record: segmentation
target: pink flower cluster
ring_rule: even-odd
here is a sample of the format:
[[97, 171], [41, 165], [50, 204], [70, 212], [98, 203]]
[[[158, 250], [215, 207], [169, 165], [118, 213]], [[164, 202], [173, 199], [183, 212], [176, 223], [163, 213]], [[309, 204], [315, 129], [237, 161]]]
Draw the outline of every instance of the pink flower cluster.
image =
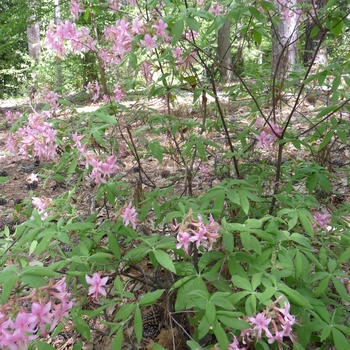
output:
[[198, 215], [198, 220], [194, 220], [192, 213], [192, 209], [190, 209], [189, 214], [185, 216], [182, 223], [177, 225], [172, 225], [172, 230], [174, 231], [178, 230], [177, 238], [178, 242], [176, 248], [179, 249], [184, 248], [185, 252], [189, 255], [189, 248], [191, 243], [195, 243], [195, 244], [198, 249], [201, 245], [207, 249], [211, 251], [213, 245], [216, 241], [219, 236], [218, 232], [220, 228], [220, 226], [214, 219], [211, 214], [209, 218], [209, 223], [204, 223], [201, 215]]
[[99, 55], [105, 64], [109, 65], [113, 65], [118, 64], [123, 60], [125, 53], [130, 52], [131, 50], [131, 43], [133, 39], [133, 35], [131, 31], [130, 24], [124, 19], [117, 20], [115, 25], [109, 26], [104, 28], [104, 34], [103, 38], [108, 45], [109, 43], [109, 49], [101, 49]]
[[105, 277], [101, 278], [101, 274], [100, 272], [98, 273], [94, 273], [92, 277], [91, 277], [87, 275], [85, 277], [86, 281], [90, 286], [88, 290], [88, 295], [93, 295], [93, 300], [96, 301], [98, 300], [98, 294], [102, 294], [100, 295], [105, 296], [107, 295], [106, 289], [105, 291], [105, 286], [108, 280], [108, 277]]
[[69, 312], [73, 305], [71, 298], [71, 294], [67, 292], [65, 277], [56, 283], [51, 281], [49, 285], [33, 290], [28, 296], [16, 299], [16, 303], [23, 301], [29, 306], [18, 305], [11, 301], [0, 307], [0, 345], [2, 349], [8, 349], [12, 350], [23, 349], [27, 349], [30, 342], [39, 337], [38, 331], [41, 335], [45, 336], [50, 332], [62, 321], [69, 316]]
[[204, 181], [209, 181], [210, 179], [211, 167], [206, 164], [202, 164], [204, 165], [199, 166], [199, 170], [203, 176], [204, 177]]
[[197, 55], [195, 51], [191, 51], [189, 54], [184, 57], [184, 53], [182, 49], [178, 47], [175, 47], [172, 51], [174, 58], [175, 58], [177, 67], [181, 70], [189, 69], [191, 67], [191, 63], [195, 61]]
[[84, 12], [85, 11], [81, 9], [81, 4], [80, 0], [72, 0], [70, 3], [70, 11], [73, 15], [75, 20], [78, 19], [80, 13]]
[[[245, 350], [249, 349], [249, 345], [257, 340], [261, 339], [265, 335], [269, 344], [277, 342], [279, 349], [282, 350], [283, 337], [289, 337], [292, 342], [296, 342], [296, 338], [292, 333], [292, 326], [297, 323], [295, 316], [290, 314], [290, 302], [284, 302], [284, 307], [280, 308], [275, 305], [285, 297], [282, 295], [265, 310], [254, 317], [247, 317], [247, 320], [252, 328], [242, 330], [238, 339], [235, 335], [233, 341], [229, 346], [227, 350]], [[243, 347], [239, 345], [243, 343]]]
[[93, 95], [92, 97], [92, 101], [96, 102], [98, 99], [100, 95], [100, 87], [98, 81], [94, 81], [96, 82], [89, 82], [85, 88], [86, 92]]
[[96, 46], [96, 42], [90, 35], [90, 30], [84, 27], [77, 29], [75, 24], [67, 20], [60, 25], [54, 26], [49, 27], [46, 35], [48, 42], [49, 48], [56, 52], [60, 56], [64, 57], [66, 53], [71, 52], [76, 53], [80, 53], [86, 51], [95, 51]]
[[53, 91], [44, 91], [44, 95], [43, 97], [45, 102], [47, 102], [50, 106], [51, 109], [54, 110], [58, 109], [59, 105], [58, 104], [58, 99], [59, 97], [57, 93]]
[[278, 127], [278, 125], [274, 123], [270, 123], [269, 125], [263, 126], [263, 121], [261, 118], [257, 118], [257, 120], [255, 124], [256, 127], [261, 127], [262, 125], [262, 131], [259, 135], [255, 135], [258, 141], [257, 147], [261, 147], [266, 149], [270, 151], [272, 144], [278, 140], [278, 136], [282, 134], [282, 130]]
[[16, 121], [18, 120], [21, 115], [22, 114], [17, 111], [13, 112], [9, 110], [5, 114], [5, 118], [12, 124]]
[[50, 214], [47, 212], [45, 212], [48, 208], [53, 202], [51, 198], [48, 198], [43, 196], [41, 197], [32, 197], [32, 203], [38, 211], [39, 215], [40, 213], [43, 220], [44, 219]]
[[322, 214], [318, 212], [313, 213], [312, 215], [314, 219], [316, 222], [316, 224], [313, 223], [313, 227], [315, 231], [319, 229], [317, 228], [320, 227], [323, 229], [326, 229], [330, 222], [331, 215], [326, 209]]
[[133, 207], [131, 202], [130, 201], [129, 205], [124, 207], [121, 212], [121, 216], [123, 220], [124, 225], [127, 226], [131, 223], [133, 229], [135, 230], [138, 223], [136, 210], [134, 206]]
[[28, 120], [28, 126], [23, 127], [18, 129], [16, 133], [9, 135], [7, 141], [7, 149], [16, 157], [20, 156], [24, 158], [28, 158], [30, 154], [38, 157], [43, 160], [50, 161], [57, 159], [57, 152], [56, 131], [52, 128], [51, 124], [45, 121], [50, 115], [47, 111], [40, 114], [30, 114]]
[[86, 148], [86, 144], [82, 144], [81, 141], [86, 135], [79, 136], [75, 132], [72, 137], [76, 147], [80, 153], [80, 158], [85, 158], [86, 169], [87, 168], [92, 165], [92, 171], [89, 176], [94, 180], [96, 184], [107, 183], [107, 178], [108, 178], [117, 173], [119, 167], [117, 164], [117, 159], [116, 155], [108, 156], [101, 160], [99, 155], [89, 152]]

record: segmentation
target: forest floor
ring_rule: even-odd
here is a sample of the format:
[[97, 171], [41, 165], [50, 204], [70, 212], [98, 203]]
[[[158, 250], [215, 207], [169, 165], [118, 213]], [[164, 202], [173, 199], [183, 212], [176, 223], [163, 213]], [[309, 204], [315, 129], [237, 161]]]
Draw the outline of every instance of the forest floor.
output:
[[[57, 198], [67, 191], [74, 182], [74, 178], [66, 181], [45, 181], [40, 177], [38, 187], [33, 189], [28, 184], [28, 178], [32, 173], [39, 174], [44, 164], [34, 159], [17, 160], [7, 155], [6, 140], [11, 126], [5, 120], [5, 114], [8, 110], [21, 112], [30, 111], [29, 100], [24, 99], [0, 101], [0, 176], [8, 176], [9, 180], [0, 186], [0, 233], [7, 225], [12, 233], [16, 226], [26, 220], [24, 208], [30, 204], [30, 195], [38, 197]], [[129, 202], [138, 197], [142, 198], [142, 193], [149, 191], [155, 186], [166, 187], [175, 184], [175, 189], [180, 195], [186, 192], [185, 183], [182, 179], [184, 175], [184, 170], [176, 159], [165, 153], [162, 165], [153, 157], [145, 157], [141, 159], [143, 171], [146, 177], [140, 180], [139, 165], [130, 151], [127, 151], [119, 161], [120, 170], [124, 175], [123, 180], [134, 188], [134, 193], [130, 195]], [[337, 177], [333, 181], [331, 194], [318, 194], [330, 198], [327, 205], [334, 206], [340, 203], [350, 201], [350, 192], [345, 167], [349, 165], [350, 146], [335, 142], [327, 155], [327, 159], [323, 159], [323, 164]], [[186, 338], [181, 327], [171, 326], [167, 320], [161, 320], [162, 328], [157, 337], [144, 339], [139, 346], [134, 338], [132, 325], [125, 330], [123, 349], [153, 349], [154, 342], [168, 349], [187, 349], [185, 342]], [[98, 212], [98, 217], [102, 219], [107, 216], [113, 216], [113, 208], [107, 206], [100, 200], [96, 200], [97, 188], [91, 179], [86, 178], [74, 198], [77, 213], [84, 218], [94, 212]], [[226, 117], [231, 126], [232, 139], [253, 120], [247, 116], [248, 110], [244, 105], [231, 103], [224, 94], [221, 98], [224, 108]], [[112, 340], [108, 336], [108, 328], [101, 323], [91, 324], [92, 336], [91, 342], [83, 341], [83, 350], [112, 350]], [[192, 96], [184, 95], [172, 106], [172, 113], [179, 119], [192, 118], [199, 121], [202, 117], [201, 111], [193, 107]], [[62, 333], [54, 339], [47, 338], [47, 342], [57, 349], [70, 350], [79, 339], [78, 334], [68, 324]], [[211, 174], [210, 180], [198, 171], [193, 176], [193, 191], [192, 195], [196, 197], [211, 187], [217, 185], [221, 179], [218, 174]], [[261, 151], [257, 149], [253, 153], [253, 158], [243, 160], [250, 163], [261, 162], [274, 166], [276, 152]], [[75, 102], [78, 114], [93, 113], [102, 105], [98, 103], [94, 104], [87, 100]], [[303, 154], [303, 149], [298, 150], [293, 147], [286, 147], [285, 156], [291, 159], [304, 159], [308, 157], [316, 157], [308, 160], [317, 160], [317, 155]], [[156, 99], [146, 102], [147, 110], [167, 113], [166, 100]], [[120, 129], [128, 140], [127, 127], [131, 126], [133, 131], [144, 127], [142, 120], [134, 119], [130, 125], [130, 121], [121, 122]], [[228, 148], [224, 134], [213, 130], [202, 136]], [[142, 235], [162, 228], [155, 228], [151, 216], [137, 228]], [[135, 137], [134, 143], [141, 149], [146, 147], [147, 137], [155, 137], [142, 132], [142, 136]], [[136, 113], [142, 109], [145, 101], [133, 100], [128, 102]], [[151, 268], [147, 261], [141, 261], [138, 268], [151, 275], [155, 273]], [[159, 143], [168, 146], [172, 142], [167, 134], [160, 134]], [[303, 107], [306, 113], [317, 106], [305, 100]], [[145, 285], [140, 284], [135, 287], [134, 293], [146, 293]], [[179, 144], [186, 142], [186, 129], [179, 133]], [[302, 120], [294, 120], [293, 128], [302, 130]], [[208, 118], [214, 120], [216, 117], [213, 109], [209, 111]], [[208, 160], [209, 165], [213, 167], [215, 156]], [[146, 309], [142, 312], [146, 315], [150, 311]], [[122, 141], [121, 135], [115, 134]], [[13, 260], [9, 256], [9, 263]]]

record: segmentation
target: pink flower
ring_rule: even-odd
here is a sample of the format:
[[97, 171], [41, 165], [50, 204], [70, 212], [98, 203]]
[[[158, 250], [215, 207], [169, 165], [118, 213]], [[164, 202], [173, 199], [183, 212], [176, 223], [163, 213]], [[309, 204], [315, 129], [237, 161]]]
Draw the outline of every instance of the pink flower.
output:
[[183, 50], [181, 48], [177, 47], [174, 47], [176, 48], [170, 51], [172, 52], [175, 59], [177, 59], [181, 58], [183, 54]]
[[252, 329], [257, 331], [257, 338], [260, 339], [261, 339], [262, 335], [262, 331], [266, 331], [265, 332], [268, 337], [272, 337], [272, 336], [268, 328], [268, 326], [271, 320], [271, 316], [270, 318], [265, 318], [265, 314], [264, 312], [256, 315], [256, 317], [250, 317], [248, 318], [251, 324], [255, 327]]
[[157, 24], [152, 27], [156, 29], [156, 35], [159, 37], [167, 38], [167, 33], [166, 35], [165, 29], [169, 26], [161, 19], [159, 19]]
[[75, 19], [78, 19], [80, 13], [85, 12], [81, 9], [81, 5], [80, 0], [74, 0], [70, 2], [70, 10], [73, 15]]
[[146, 34], [143, 41], [142, 39], [140, 42], [140, 43], [146, 47], [146, 51], [152, 51], [152, 49], [157, 47], [157, 46], [156, 42], [155, 44], [156, 38], [154, 35], [153, 38], [150, 34]]
[[52, 315], [51, 310], [52, 304], [50, 300], [48, 303], [44, 305], [34, 302], [32, 305], [31, 315], [35, 316], [35, 321], [32, 322], [35, 327], [38, 323], [40, 328], [41, 334], [45, 336], [46, 332], [45, 328], [45, 324], [51, 324]]
[[[320, 226], [322, 229], [326, 229], [330, 222], [331, 215], [326, 209], [323, 214], [322, 214], [318, 212], [313, 213], [313, 217], [319, 227]], [[314, 230], [317, 230], [317, 226], [314, 224], [313, 223]]]
[[232, 343], [228, 345], [228, 350], [245, 350], [248, 348], [244, 347], [240, 347], [239, 341], [238, 340], [236, 336], [234, 334], [233, 341]]
[[32, 197], [32, 203], [36, 208], [38, 210], [39, 214], [41, 214], [43, 219], [47, 217], [50, 214], [44, 212], [50, 205], [52, 202], [52, 200], [53, 199], [42, 196], [43, 197]]
[[138, 18], [135, 18], [133, 21], [132, 29], [132, 33], [137, 34], [142, 34], [143, 32], [143, 28], [144, 24], [140, 22]]
[[177, 225], [172, 225], [172, 230], [176, 231], [178, 229], [179, 231], [177, 237], [178, 242], [177, 249], [184, 247], [186, 254], [189, 254], [189, 247], [190, 243], [196, 243], [196, 247], [199, 248], [202, 244], [207, 250], [211, 250], [213, 245], [216, 241], [219, 236], [218, 232], [220, 227], [220, 226], [214, 219], [211, 214], [209, 218], [210, 223], [204, 223], [201, 215], [198, 215], [198, 220], [194, 220], [192, 213], [192, 209], [190, 209], [189, 214], [184, 218], [182, 223]]
[[207, 165], [205, 164], [199, 167], [199, 171], [201, 172], [204, 177], [204, 181], [208, 181], [210, 180], [210, 176], [211, 168]]
[[189, 255], [189, 246], [192, 241], [193, 241], [193, 237], [187, 232], [182, 230], [182, 228], [180, 228], [177, 237], [178, 243], [176, 246], [177, 249], [181, 249], [183, 247], [186, 254]]
[[50, 106], [51, 108], [55, 110], [56, 109], [59, 107], [58, 104], [58, 98], [59, 98], [57, 93], [53, 91], [49, 91], [44, 97], [45, 102], [47, 102]]
[[105, 296], [107, 295], [105, 288], [105, 286], [108, 280], [108, 277], [101, 278], [101, 273], [94, 273], [92, 277], [89, 277], [87, 274], [85, 277], [86, 281], [90, 286], [88, 291], [88, 295], [94, 294], [93, 295], [93, 300], [97, 301], [98, 299], [98, 294], [102, 294], [100, 295]]
[[89, 82], [85, 88], [86, 92], [92, 94], [92, 96], [93, 94], [92, 99], [95, 103], [96, 101], [99, 97], [100, 91], [100, 87], [98, 81], [92, 82], [94, 83]]
[[137, 219], [137, 213], [135, 208], [133, 207], [131, 201], [128, 206], [123, 208], [122, 211], [121, 217], [123, 218], [124, 225], [127, 226], [131, 223], [133, 229], [135, 230], [138, 222]]
[[115, 102], [119, 103], [120, 102], [124, 99], [125, 95], [125, 94], [122, 90], [120, 85], [118, 84], [114, 84], [115, 90], [113, 91], [114, 95], [114, 98]]

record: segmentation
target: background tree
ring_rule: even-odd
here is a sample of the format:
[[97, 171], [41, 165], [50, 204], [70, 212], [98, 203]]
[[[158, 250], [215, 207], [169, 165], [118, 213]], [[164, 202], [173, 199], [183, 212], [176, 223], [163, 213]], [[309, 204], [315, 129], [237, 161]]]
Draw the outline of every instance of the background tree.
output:
[[232, 45], [231, 41], [230, 20], [227, 18], [223, 25], [218, 32], [218, 52], [220, 68], [220, 73], [221, 81], [225, 83], [231, 82], [233, 80], [232, 59], [232, 55], [231, 51]]
[[293, 71], [297, 60], [298, 27], [298, 22], [300, 18], [300, 14], [296, 7], [297, 3], [297, 0], [279, 0], [276, 5], [278, 14], [278, 17], [275, 17], [272, 22], [272, 73], [273, 79], [278, 81], [281, 85], [289, 73]]
[[[315, 66], [321, 65], [325, 65], [327, 62], [327, 48], [325, 44], [325, 40], [324, 29], [321, 23], [321, 19], [320, 14], [326, 3], [326, 0], [314, 0], [309, 2], [309, 9], [307, 13], [308, 20], [307, 20], [305, 28], [305, 37], [306, 35], [304, 55], [303, 59], [304, 65], [310, 64], [316, 52], [317, 52], [314, 62]], [[324, 41], [323, 42], [319, 49], [316, 51], [320, 41]], [[312, 32], [317, 30], [316, 35]], [[313, 33], [315, 35], [310, 35]]]

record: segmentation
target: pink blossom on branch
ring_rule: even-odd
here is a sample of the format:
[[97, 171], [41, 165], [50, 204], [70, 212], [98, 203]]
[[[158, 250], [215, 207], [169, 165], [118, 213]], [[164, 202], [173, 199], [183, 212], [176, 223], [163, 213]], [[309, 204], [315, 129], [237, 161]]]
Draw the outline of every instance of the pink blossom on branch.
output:
[[85, 277], [86, 281], [90, 286], [88, 291], [88, 295], [93, 295], [93, 300], [97, 301], [98, 300], [98, 296], [100, 293], [103, 297], [107, 295], [106, 289], [105, 291], [105, 286], [108, 280], [108, 277], [105, 277], [101, 278], [101, 273], [94, 273], [92, 277], [91, 277], [87, 275]]
[[133, 229], [135, 230], [138, 223], [136, 210], [134, 206], [133, 207], [131, 201], [129, 204], [122, 209], [122, 213], [121, 216], [123, 220], [125, 226], [128, 226], [130, 222], [131, 224]]
[[153, 38], [150, 34], [146, 34], [144, 37], [144, 40], [140, 40], [140, 43], [146, 47], [146, 51], [148, 52], [157, 47], [156, 41], [156, 37], [154, 35]]
[[218, 233], [220, 226], [214, 219], [210, 214], [210, 223], [204, 223], [201, 215], [198, 215], [198, 220], [194, 219], [192, 213], [192, 209], [190, 209], [189, 214], [185, 216], [182, 222], [177, 225], [172, 225], [172, 230], [174, 231], [178, 230], [177, 239], [178, 240], [177, 249], [184, 247], [186, 254], [189, 254], [189, 248], [191, 243], [195, 243], [196, 247], [198, 248], [201, 246], [211, 251], [213, 245], [219, 237]]
[[169, 26], [161, 19], [159, 19], [156, 25], [152, 25], [154, 26], [152, 27], [156, 29], [156, 35], [159, 37], [163, 38], [167, 38], [168, 36], [168, 35], [165, 31], [165, 29]]
[[114, 95], [113, 97], [115, 102], [119, 103], [120, 102], [125, 98], [125, 94], [122, 89], [120, 85], [118, 84], [114, 84], [114, 86], [115, 90], [113, 91]]
[[80, 0], [72, 0], [70, 3], [70, 10], [73, 15], [75, 19], [78, 19], [80, 13], [84, 12], [85, 11], [81, 9], [81, 4]]
[[320, 212], [317, 212], [313, 213], [313, 217], [317, 224], [317, 225], [313, 223], [313, 227], [316, 231], [318, 226], [323, 229], [326, 229], [329, 224], [330, 224], [331, 214], [326, 210], [325, 210], [322, 215]]

